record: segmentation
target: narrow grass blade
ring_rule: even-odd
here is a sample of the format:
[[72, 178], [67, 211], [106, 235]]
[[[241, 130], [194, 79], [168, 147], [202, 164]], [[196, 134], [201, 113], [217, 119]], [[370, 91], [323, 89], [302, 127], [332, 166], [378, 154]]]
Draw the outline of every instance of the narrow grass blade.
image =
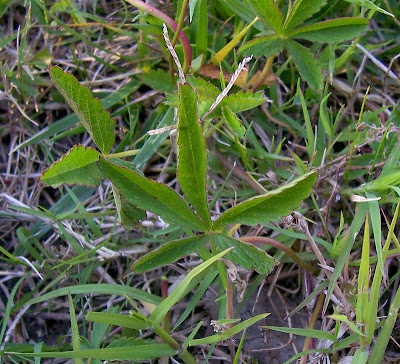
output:
[[350, 253], [354, 243], [355, 239], [359, 232], [365, 219], [367, 209], [367, 205], [364, 203], [360, 203], [362, 204], [358, 204], [356, 212], [351, 225], [348, 231], [342, 238], [343, 242], [342, 249], [339, 256], [337, 260], [335, 269], [330, 279], [325, 301], [324, 303], [323, 312], [326, 312], [327, 307], [337, 281], [341, 273]]
[[152, 321], [154, 325], [158, 325], [163, 319], [173, 305], [181, 299], [186, 291], [187, 288], [195, 277], [204, 271], [212, 265], [212, 264], [225, 255], [232, 249], [227, 249], [204, 262], [192, 270], [182, 281], [175, 289], [163, 302], [159, 304], [150, 316], [150, 320]]
[[[162, 133], [149, 136], [134, 159], [133, 162], [139, 170], [143, 168], [146, 163], [161, 145], [163, 141], [167, 139], [169, 135], [169, 131], [168, 130]], [[173, 125], [174, 121], [174, 108], [170, 107], [165, 113], [163, 117], [157, 126], [157, 129], [160, 129], [169, 126]]]
[[[368, 203], [369, 210], [371, 218], [371, 222], [373, 233], [375, 243], [375, 247], [378, 259], [378, 264], [379, 270], [380, 268], [383, 274], [384, 265], [383, 260], [382, 247], [381, 216], [379, 202], [377, 201], [369, 200]], [[367, 199], [372, 199], [376, 197], [374, 194], [366, 192]]]
[[126, 347], [116, 347], [100, 349], [94, 349], [75, 351], [68, 351], [62, 352], [58, 351], [54, 352], [31, 353], [9, 352], [5, 353], [9, 355], [15, 355], [27, 357], [58, 358], [81, 358], [107, 360], [134, 360], [140, 361], [167, 356], [172, 356], [178, 353], [167, 344], [147, 344], [145, 345], [138, 345]]
[[[80, 341], [78, 325], [76, 318], [76, 315], [74, 305], [71, 294], [69, 293], [68, 292], [68, 297], [70, 316], [71, 326], [72, 342], [73, 352], [80, 351]], [[75, 364], [83, 364], [83, 362], [82, 358], [75, 358]]]
[[365, 336], [364, 335], [357, 327], [354, 323], [347, 318], [347, 316], [338, 314], [334, 314], [327, 317], [335, 320], [346, 323], [352, 331], [361, 336]]
[[364, 234], [362, 249], [361, 262], [358, 277], [357, 307], [356, 312], [356, 321], [359, 323], [364, 323], [367, 315], [368, 298], [369, 282], [369, 264], [370, 246], [370, 242], [369, 219], [367, 214], [365, 221]]
[[196, 8], [195, 14], [193, 21], [193, 28], [195, 32], [195, 36], [196, 56], [203, 54], [205, 59], [208, 49], [208, 7], [207, 0], [198, 0]]
[[89, 312], [86, 317], [86, 320], [98, 323], [101, 323], [109, 325], [139, 330], [145, 330], [148, 326], [146, 322], [136, 317], [131, 317], [125, 314], [120, 314], [104, 312]]
[[107, 284], [103, 283], [101, 284], [90, 284], [80, 285], [69, 287], [64, 287], [51, 292], [32, 299], [28, 301], [25, 305], [30, 305], [40, 303], [57, 297], [64, 296], [68, 295], [68, 293], [75, 294], [95, 294], [125, 296], [138, 300], [155, 304], [159, 304], [161, 302], [161, 298], [155, 295], [150, 294], [146, 292], [132, 287], [112, 284]]
[[297, 88], [297, 94], [300, 99], [301, 104], [306, 127], [307, 137], [306, 144], [309, 157], [310, 161], [313, 159], [313, 156], [315, 148], [315, 137], [313, 129], [308, 111], [306, 102], [303, 94], [300, 87], [300, 79], [298, 79]]
[[214, 55], [210, 61], [211, 63], [216, 64], [220, 63], [227, 55], [241, 40], [258, 20], [259, 18], [257, 17], [241, 31], [226, 45], [219, 51]]
[[205, 292], [209, 289], [218, 274], [217, 270], [210, 270], [201, 282], [195, 292], [185, 310], [181, 315], [179, 319], [172, 330], [173, 331], [182, 324], [191, 313], [201, 298], [204, 297]]
[[335, 337], [334, 335], [324, 331], [312, 329], [294, 328], [287, 327], [267, 326], [260, 326], [264, 329], [266, 329], [285, 333], [309, 337], [317, 339], [335, 341]]
[[231, 328], [220, 334], [214, 335], [200, 339], [197, 339], [190, 341], [189, 346], [201, 345], [206, 344], [214, 344], [225, 340], [233, 336], [263, 319], [269, 315], [269, 313], [264, 313], [249, 319]]
[[[378, 311], [379, 302], [380, 296], [380, 290], [382, 281], [383, 273], [380, 269], [375, 269], [375, 271], [370, 291], [370, 296], [367, 308], [367, 315], [365, 321], [365, 329], [367, 336], [366, 340], [367, 344], [370, 344], [374, 338], [374, 332], [376, 328], [376, 322]], [[383, 259], [383, 263], [385, 263], [387, 256], [388, 251], [392, 240], [395, 227], [396, 226], [399, 213], [400, 202], [399, 200], [386, 238], [386, 242], [383, 248], [382, 253]]]
[[26, 276], [25, 275], [19, 279], [14, 286], [9, 295], [7, 301], [6, 307], [4, 312], [2, 316], [2, 320], [0, 334], [0, 346], [2, 347], [4, 337], [7, 327], [13, 305], [14, 298], [22, 282], [25, 280]]
[[399, 313], [400, 305], [400, 287], [399, 287], [393, 300], [390, 307], [388, 315], [375, 343], [370, 355], [369, 359], [370, 363], [379, 363], [383, 362], [385, 352], [391, 336], [393, 332], [394, 326]]
[[393, 17], [395, 16], [391, 13], [383, 9], [376, 5], [370, 0], [344, 0], [355, 5], [359, 6], [364, 7], [371, 10], [376, 11], [389, 16]]

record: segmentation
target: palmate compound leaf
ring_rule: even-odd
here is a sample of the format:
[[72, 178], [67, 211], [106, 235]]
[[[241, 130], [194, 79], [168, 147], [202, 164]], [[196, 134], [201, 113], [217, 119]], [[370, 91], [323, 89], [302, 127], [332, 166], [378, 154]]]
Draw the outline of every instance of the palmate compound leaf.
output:
[[227, 254], [227, 258], [234, 263], [248, 270], [254, 270], [261, 274], [269, 274], [278, 262], [264, 251], [251, 244], [240, 241], [222, 234], [212, 234], [212, 241], [219, 251], [221, 251], [233, 246], [235, 248]]
[[213, 226], [213, 230], [221, 229], [224, 225], [228, 224], [237, 223], [249, 225], [265, 224], [271, 221], [276, 221], [289, 214], [292, 210], [297, 208], [305, 198], [311, 194], [312, 188], [317, 179], [317, 174], [314, 170], [277, 189], [262, 195], [247, 200], [224, 212], [215, 222]]
[[135, 262], [131, 269], [134, 271], [140, 273], [153, 269], [157, 267], [167, 265], [177, 260], [201, 249], [209, 239], [209, 235], [201, 235], [169, 242], [165, 244], [156, 250], [144, 256]]
[[100, 150], [105, 154], [109, 153], [114, 143], [115, 139], [114, 128], [115, 130], [115, 121], [110, 116], [108, 112], [104, 110], [99, 99], [94, 97], [91, 92], [86, 86], [80, 85], [77, 79], [72, 75], [64, 71], [58, 67], [50, 67], [50, 74], [58, 89], [64, 97], [69, 105], [78, 116], [83, 125], [90, 135]]
[[48, 185], [56, 187], [64, 183], [71, 184], [77, 184], [89, 186], [98, 186], [103, 179], [103, 177], [96, 163], [98, 161], [100, 154], [97, 150], [89, 147], [85, 147], [81, 145], [76, 145], [61, 158], [50, 167], [44, 171], [41, 177], [41, 180]]
[[368, 19], [357, 17], [352, 17], [348, 18], [341, 18], [329, 20], [301, 27], [294, 30], [287, 34], [288, 37], [297, 39], [301, 39], [323, 43], [334, 43], [352, 39], [358, 36], [368, 28]]
[[179, 183], [189, 203], [191, 203], [204, 223], [207, 227], [211, 227], [211, 222], [207, 199], [206, 185], [207, 179], [207, 155], [204, 138], [201, 125], [199, 122], [197, 108], [197, 96], [192, 87], [188, 84], [183, 84], [179, 88], [178, 125], [177, 124], [178, 137], [177, 141], [178, 151], [178, 158], [177, 175]]
[[177, 193], [167, 186], [152, 180], [148, 179], [129, 169], [121, 166], [116, 165], [100, 158], [98, 165], [101, 172], [107, 178], [114, 184], [124, 198], [133, 205], [143, 210], [150, 211], [160, 216], [167, 221], [197, 231], [205, 231], [206, 227], [203, 223], [186, 204], [183, 199], [181, 199]]

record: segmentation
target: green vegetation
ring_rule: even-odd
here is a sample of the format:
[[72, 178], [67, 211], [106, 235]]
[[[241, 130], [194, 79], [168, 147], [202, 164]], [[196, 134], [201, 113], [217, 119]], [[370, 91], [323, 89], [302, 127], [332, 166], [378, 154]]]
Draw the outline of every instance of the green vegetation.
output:
[[94, 1], [5, 1], [0, 1], [0, 56], [2, 79], [0, 94], [2, 152], [2, 243], [0, 247], [0, 363], [17, 362], [51, 363], [55, 360], [100, 364], [102, 360], [124, 362], [233, 362], [321, 362], [382, 363], [399, 356], [396, 324], [400, 307], [398, 219], [400, 204], [400, 121], [398, 39], [400, 8], [399, 1], [248, 0]]

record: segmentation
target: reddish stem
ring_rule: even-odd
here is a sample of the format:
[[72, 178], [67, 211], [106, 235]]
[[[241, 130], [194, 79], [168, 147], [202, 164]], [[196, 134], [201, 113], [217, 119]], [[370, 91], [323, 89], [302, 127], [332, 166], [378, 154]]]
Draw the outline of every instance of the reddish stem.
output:
[[305, 262], [297, 256], [297, 255], [292, 249], [281, 243], [271, 238], [256, 236], [249, 236], [240, 238], [242, 241], [254, 244], [265, 244], [276, 248], [283, 251], [287, 255], [296, 263], [301, 267], [309, 271], [314, 274], [316, 272], [316, 268]]
[[[177, 29], [177, 25], [175, 21], [165, 14], [156, 8], [152, 6], [147, 4], [140, 0], [126, 0], [127, 2], [141, 10], [142, 10], [160, 20], [166, 24], [170, 28], [171, 28], [175, 33]], [[192, 59], [192, 53], [191, 49], [190, 42], [183, 30], [181, 30], [179, 34], [179, 39], [182, 45], [184, 54], [184, 62], [183, 69], [185, 73], [187, 72], [191, 63]]]

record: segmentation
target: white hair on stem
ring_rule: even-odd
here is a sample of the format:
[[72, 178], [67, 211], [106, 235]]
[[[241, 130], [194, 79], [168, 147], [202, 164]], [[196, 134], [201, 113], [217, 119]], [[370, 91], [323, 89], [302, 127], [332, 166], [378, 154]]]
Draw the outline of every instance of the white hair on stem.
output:
[[168, 29], [165, 23], [163, 23], [163, 34], [167, 47], [170, 52], [172, 57], [174, 60], [177, 67], [180, 80], [182, 84], [186, 83], [186, 81], [182, 66], [174, 48], [169, 38], [168, 31]]
[[235, 83], [241, 72], [245, 69], [246, 65], [250, 62], [253, 56], [251, 54], [251, 56], [244, 58], [233, 75], [232, 76], [228, 84], [225, 88], [218, 96], [215, 101], [211, 106], [209, 110], [202, 116], [201, 120], [203, 120], [211, 114], [220, 103], [223, 99], [228, 93]]

